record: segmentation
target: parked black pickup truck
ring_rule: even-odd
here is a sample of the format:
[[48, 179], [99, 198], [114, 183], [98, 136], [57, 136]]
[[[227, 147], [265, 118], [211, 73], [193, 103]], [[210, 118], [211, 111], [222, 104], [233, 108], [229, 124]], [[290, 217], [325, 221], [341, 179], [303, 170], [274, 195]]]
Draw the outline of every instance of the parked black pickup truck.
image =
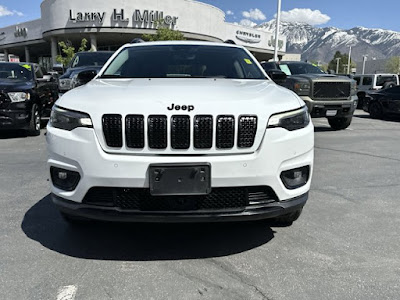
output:
[[305, 62], [290, 62], [281, 61], [279, 62], [262, 62], [261, 65], [267, 73], [276, 83], [285, 87], [293, 91], [301, 97], [306, 104], [312, 118], [323, 117], [327, 118], [330, 125], [334, 130], [341, 130], [347, 128], [351, 123], [354, 112], [357, 106], [358, 97], [356, 95], [356, 81], [344, 76], [339, 76], [327, 74], [317, 67]]
[[0, 130], [21, 129], [27, 130], [29, 134], [34, 136], [40, 135], [41, 121], [41, 117], [49, 114], [54, 103], [58, 97], [58, 85], [56, 79], [48, 74], [44, 75], [43, 69], [38, 64], [28, 63], [0, 63]]

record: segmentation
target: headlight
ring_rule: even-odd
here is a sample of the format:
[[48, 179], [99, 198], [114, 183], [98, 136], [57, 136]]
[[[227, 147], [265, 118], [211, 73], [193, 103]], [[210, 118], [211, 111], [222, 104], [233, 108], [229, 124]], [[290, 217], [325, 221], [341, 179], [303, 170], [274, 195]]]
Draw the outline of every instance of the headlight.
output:
[[76, 128], [81, 127], [93, 128], [92, 122], [89, 115], [85, 113], [68, 110], [55, 106], [54, 106], [51, 113], [50, 120], [50, 125], [56, 128], [62, 129], [70, 131]]
[[63, 78], [65, 79], [60, 79], [59, 82], [60, 85], [60, 89], [64, 90], [68, 90], [71, 89], [71, 85], [72, 81], [70, 78]]
[[304, 128], [310, 123], [310, 118], [307, 107], [302, 107], [302, 108], [294, 111], [277, 114], [270, 117], [268, 124], [268, 128], [275, 128], [279, 127], [292, 131]]
[[351, 96], [353, 96], [357, 94], [357, 82], [355, 81], [354, 80], [351, 84]]
[[8, 95], [11, 100], [11, 102], [22, 102], [30, 99], [30, 93], [22, 92], [9, 92]]
[[71, 84], [71, 89], [75, 89], [74, 88], [79, 86], [80, 85], [78, 79], [78, 74], [76, 74], [72, 77]]
[[310, 91], [310, 86], [309, 82], [298, 82], [294, 84], [294, 90], [296, 93], [297, 94], [301, 96], [305, 96], [309, 95]]

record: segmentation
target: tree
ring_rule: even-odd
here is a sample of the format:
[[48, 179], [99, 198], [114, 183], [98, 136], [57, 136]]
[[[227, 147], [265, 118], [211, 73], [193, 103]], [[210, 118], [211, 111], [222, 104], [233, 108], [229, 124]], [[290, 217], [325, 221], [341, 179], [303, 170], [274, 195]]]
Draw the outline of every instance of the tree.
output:
[[397, 57], [391, 57], [387, 62], [385, 66], [386, 72], [390, 73], [399, 74], [400, 72], [400, 58], [399, 56]]
[[[349, 57], [348, 54], [341, 54], [341, 52], [340, 51], [336, 51], [336, 52], [333, 59], [329, 62], [328, 66], [328, 70], [332, 70], [336, 72], [337, 66], [337, 58], [340, 58], [339, 63], [339, 73], [347, 73], [347, 66]], [[352, 61], [350, 61], [350, 69], [356, 66], [356, 64]]]
[[165, 24], [164, 20], [159, 20], [156, 24], [156, 34], [145, 34], [142, 36], [143, 40], [148, 41], [159, 41], [178, 40], [185, 40], [184, 36], [180, 31], [171, 29], [166, 25]]
[[[58, 43], [59, 47], [61, 48], [62, 54], [57, 56], [56, 58], [57, 62], [61, 63], [65, 66], [67, 66], [70, 62], [74, 56], [76, 52], [75, 53], [75, 48], [70, 41], [66, 42], [62, 41]], [[87, 47], [87, 39], [83, 38], [81, 42], [81, 44], [78, 50], [78, 52], [86, 51]]]

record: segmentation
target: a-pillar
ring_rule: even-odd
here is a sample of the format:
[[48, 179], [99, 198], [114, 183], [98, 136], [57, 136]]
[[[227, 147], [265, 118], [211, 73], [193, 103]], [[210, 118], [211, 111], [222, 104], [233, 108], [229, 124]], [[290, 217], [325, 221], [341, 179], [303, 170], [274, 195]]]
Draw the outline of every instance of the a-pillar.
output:
[[30, 62], [30, 56], [29, 47], [27, 46], [25, 46], [25, 62]]
[[7, 49], [5, 49], [3, 50], [4, 56], [4, 58], [7, 63], [9, 60], [9, 54]]
[[56, 59], [57, 55], [57, 41], [56, 37], [51, 37], [51, 53], [52, 63], [53, 65], [57, 63]]
[[97, 51], [97, 40], [96, 35], [92, 34], [91, 33], [90, 38], [91, 47], [90, 50], [93, 51]]

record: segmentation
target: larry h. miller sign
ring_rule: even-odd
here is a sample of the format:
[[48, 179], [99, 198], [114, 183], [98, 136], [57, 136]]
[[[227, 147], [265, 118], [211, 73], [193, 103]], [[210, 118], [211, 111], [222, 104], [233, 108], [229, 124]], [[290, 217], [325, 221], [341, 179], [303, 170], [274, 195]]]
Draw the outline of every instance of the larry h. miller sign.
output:
[[[170, 15], [165, 15], [163, 11], [145, 10], [140, 10], [136, 9], [131, 16], [134, 25], [142, 25], [139, 27], [153, 27], [154, 25], [158, 25], [175, 26], [177, 23], [178, 17]], [[102, 25], [106, 19], [107, 12], [76, 12], [71, 9], [69, 12], [69, 21], [75, 23], [89, 22], [96, 23]], [[114, 22], [129, 23], [130, 19], [123, 9], [117, 10], [115, 8], [111, 14], [111, 20]]]

